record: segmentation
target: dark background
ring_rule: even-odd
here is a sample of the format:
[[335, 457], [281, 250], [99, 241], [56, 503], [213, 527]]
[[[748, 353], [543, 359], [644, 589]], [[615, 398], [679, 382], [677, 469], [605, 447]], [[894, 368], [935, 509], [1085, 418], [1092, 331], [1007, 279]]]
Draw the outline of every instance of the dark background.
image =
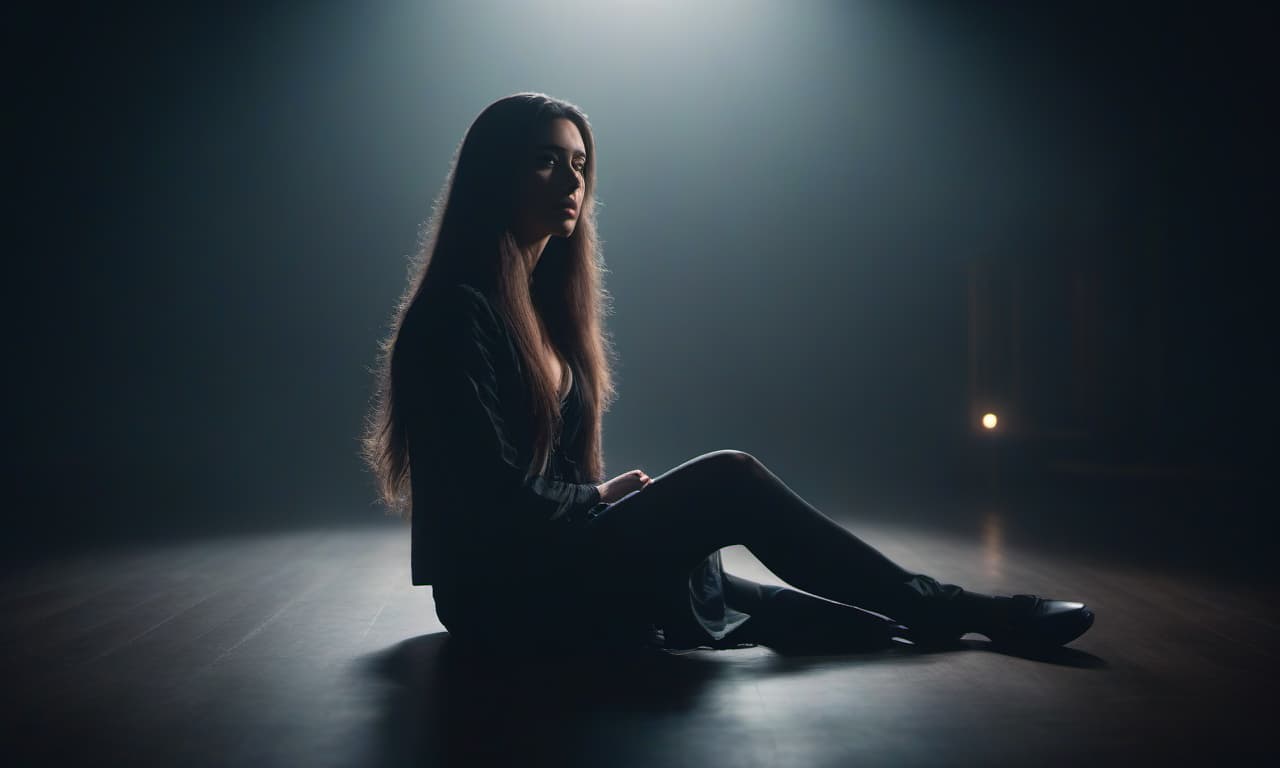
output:
[[[13, 231], [8, 259], [11, 405], [6, 560], [11, 563], [100, 542], [337, 522], [385, 522], [357, 453], [377, 351], [422, 227], [465, 129], [484, 106], [513, 91], [538, 90], [579, 104], [592, 119], [598, 145], [600, 214], [620, 396], [604, 423], [609, 477], [639, 466], [653, 474], [720, 447], [749, 451], [820, 508], [852, 512], [896, 499], [926, 500], [895, 514], [940, 520], [974, 499], [1043, 499], [1019, 514], [1072, 517], [1074, 530], [1126, 543], [1163, 524], [1226, 552], [1261, 552], [1271, 514], [1262, 492], [1271, 475], [1274, 221], [1270, 212], [1275, 126], [1263, 116], [1276, 91], [1267, 73], [1266, 19], [1220, 5], [961, 3], [451, 3], [258, 3], [27, 9], [12, 25]], [[1002, 416], [998, 431], [981, 435], [976, 420], [987, 409]], [[1062, 498], [1081, 499], [1072, 512], [1051, 511]]]

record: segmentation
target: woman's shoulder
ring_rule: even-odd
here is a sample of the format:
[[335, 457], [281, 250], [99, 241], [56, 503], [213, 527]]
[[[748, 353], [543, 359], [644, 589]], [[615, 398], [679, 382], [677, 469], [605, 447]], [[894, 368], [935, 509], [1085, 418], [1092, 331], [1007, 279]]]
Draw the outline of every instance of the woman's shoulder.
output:
[[427, 301], [434, 307], [428, 313], [432, 318], [428, 323], [430, 330], [426, 332], [445, 345], [461, 344], [497, 348], [509, 343], [509, 335], [506, 325], [497, 309], [495, 299], [483, 290], [469, 283], [455, 283], [436, 288]]
[[449, 286], [449, 290], [456, 299], [466, 301], [473, 302], [487, 306], [492, 306], [492, 299], [487, 293], [474, 285], [466, 282], [458, 282]]
[[494, 299], [485, 292], [470, 283], [453, 283], [430, 290], [425, 302], [434, 310], [431, 314], [446, 322], [488, 323], [497, 319]]

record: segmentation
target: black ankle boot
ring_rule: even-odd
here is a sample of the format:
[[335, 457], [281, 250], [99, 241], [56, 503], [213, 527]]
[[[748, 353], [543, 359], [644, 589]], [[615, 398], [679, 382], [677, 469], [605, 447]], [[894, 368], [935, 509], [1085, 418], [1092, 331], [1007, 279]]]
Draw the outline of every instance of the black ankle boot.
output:
[[1017, 594], [1010, 597], [994, 597], [998, 607], [988, 626], [978, 630], [989, 637], [993, 644], [1014, 647], [1049, 647], [1063, 645], [1077, 638], [1090, 628], [1094, 621], [1094, 612], [1082, 603], [1044, 598], [1029, 594]]
[[1029, 594], [1018, 594], [1008, 597], [969, 592], [954, 584], [942, 584], [925, 574], [916, 574], [901, 584], [893, 617], [912, 629], [906, 638], [920, 645], [949, 644], [971, 631], [985, 635], [997, 646], [1032, 648], [1064, 645], [1083, 634], [1094, 623], [1094, 612], [1082, 603], [1044, 598]]
[[911, 578], [901, 584], [888, 609], [890, 616], [908, 627], [910, 631], [905, 637], [915, 643], [923, 645], [944, 644], [954, 642], [968, 632], [973, 631], [981, 624], [981, 618], [974, 615], [972, 602], [964, 598], [973, 596], [958, 585], [941, 583], [926, 574], [913, 574]]

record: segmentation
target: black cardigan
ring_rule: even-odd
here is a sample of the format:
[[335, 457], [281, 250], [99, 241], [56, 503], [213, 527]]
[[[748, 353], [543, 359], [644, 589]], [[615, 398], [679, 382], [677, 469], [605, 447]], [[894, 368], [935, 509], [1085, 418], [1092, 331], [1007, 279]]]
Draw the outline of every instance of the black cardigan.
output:
[[411, 578], [413, 585], [456, 584], [478, 576], [493, 577], [492, 565], [536, 544], [551, 529], [602, 503], [595, 478], [586, 478], [570, 456], [580, 455], [581, 398], [576, 374], [562, 409], [562, 426], [545, 473], [522, 479], [532, 453], [533, 436], [524, 371], [508, 326], [489, 296], [469, 284], [455, 284], [423, 298], [421, 311], [408, 321], [426, 324], [410, 337], [426, 341], [404, 354], [404, 379], [412, 497]]

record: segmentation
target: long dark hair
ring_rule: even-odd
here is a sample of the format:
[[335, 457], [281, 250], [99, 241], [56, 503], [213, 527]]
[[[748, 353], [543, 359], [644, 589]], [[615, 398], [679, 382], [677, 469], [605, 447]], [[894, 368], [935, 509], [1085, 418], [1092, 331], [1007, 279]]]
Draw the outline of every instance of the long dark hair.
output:
[[[409, 267], [408, 285], [396, 307], [389, 335], [381, 342], [374, 400], [361, 440], [364, 461], [374, 474], [380, 500], [406, 520], [411, 517], [406, 399], [415, 395], [404, 384], [414, 349], [423, 343], [421, 325], [411, 321], [440, 288], [459, 283], [470, 284], [493, 298], [496, 309], [507, 319], [526, 371], [536, 441], [525, 479], [545, 471], [560, 418], [559, 386], [540, 363], [539, 318], [551, 343], [570, 365], [583, 401], [580, 454], [568, 456], [581, 468], [585, 482], [603, 483], [602, 416], [616, 396], [610, 367], [614, 351], [603, 324], [610, 298], [601, 283], [603, 265], [595, 222], [596, 149], [587, 116], [575, 105], [538, 93], [517, 93], [494, 102], [481, 112], [464, 136]], [[531, 277], [510, 228], [515, 216], [516, 175], [527, 158], [536, 130], [556, 117], [571, 120], [580, 132], [587, 150], [584, 197], [572, 236], [549, 239]]]

